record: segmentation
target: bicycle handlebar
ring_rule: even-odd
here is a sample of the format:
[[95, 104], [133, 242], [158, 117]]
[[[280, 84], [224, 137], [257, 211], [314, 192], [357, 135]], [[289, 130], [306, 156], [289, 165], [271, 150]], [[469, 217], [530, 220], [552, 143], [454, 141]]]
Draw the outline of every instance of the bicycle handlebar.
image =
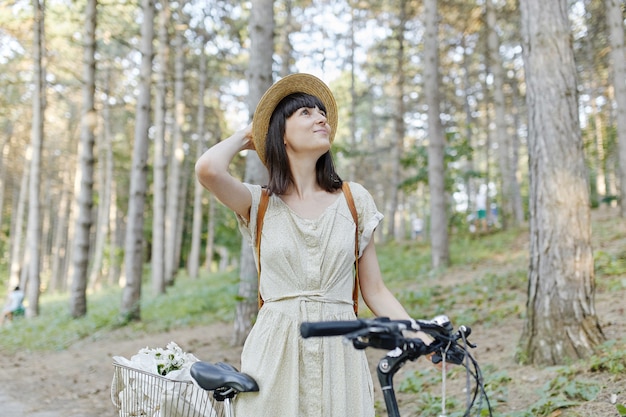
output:
[[300, 331], [303, 338], [322, 336], [335, 336], [344, 335], [367, 327], [368, 326], [366, 322], [362, 320], [352, 320], [348, 321], [338, 321], [316, 322], [305, 322], [301, 324]]
[[[443, 357], [437, 352], [446, 351], [446, 360], [458, 364], [463, 361], [465, 349], [459, 350], [455, 348], [459, 339], [463, 339], [464, 344], [470, 347], [475, 347], [467, 339], [472, 330], [467, 326], [460, 326], [456, 332], [446, 315], [439, 315], [430, 320], [393, 320], [383, 317], [371, 319], [359, 319], [346, 321], [305, 322], [301, 324], [300, 331], [303, 338], [331, 336], [345, 336], [358, 350], [370, 347], [389, 350], [411, 343], [413, 359], [431, 353], [435, 353], [431, 359], [435, 363], [442, 361]], [[404, 331], [420, 331], [435, 339], [428, 345], [418, 338], [405, 337]]]
[[369, 334], [389, 334], [402, 335], [404, 331], [421, 331], [431, 336], [436, 340], [447, 341], [457, 340], [463, 337], [468, 337], [472, 330], [467, 326], [460, 326], [456, 333], [454, 330], [447, 316], [440, 315], [430, 320], [393, 320], [383, 317], [371, 319], [359, 319], [343, 321], [303, 322], [300, 327], [300, 331], [303, 338], [345, 335], [349, 336], [355, 332], [362, 336]]
[[[392, 377], [406, 361], [413, 361], [422, 356], [432, 354], [429, 359], [434, 363], [445, 362], [464, 366], [468, 373], [468, 395], [467, 416], [478, 398], [485, 398], [490, 417], [491, 407], [485, 391], [479, 366], [467, 349], [477, 347], [466, 339], [472, 332], [468, 326], [459, 326], [455, 331], [448, 317], [442, 314], [430, 320], [391, 320], [385, 317], [370, 319], [358, 319], [347, 321], [303, 322], [300, 327], [302, 338], [332, 336], [344, 336], [357, 349], [371, 348], [390, 350], [381, 361], [377, 369], [378, 377], [382, 387], [392, 387]], [[389, 415], [398, 416], [397, 403], [392, 388], [383, 391]], [[405, 331], [412, 332], [422, 332], [433, 338], [428, 344], [418, 336], [409, 333], [405, 335]], [[476, 383], [473, 398], [470, 398], [469, 375], [473, 376]], [[478, 405], [482, 408], [480, 399]]]

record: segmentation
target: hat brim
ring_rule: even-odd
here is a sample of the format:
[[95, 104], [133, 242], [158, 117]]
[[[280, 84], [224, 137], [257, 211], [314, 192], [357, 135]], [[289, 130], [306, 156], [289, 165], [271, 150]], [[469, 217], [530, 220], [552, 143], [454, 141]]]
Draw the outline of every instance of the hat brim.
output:
[[299, 73], [289, 75], [278, 81], [269, 88], [262, 97], [259, 102], [254, 113], [252, 127], [253, 139], [256, 151], [262, 163], [266, 166], [265, 147], [266, 137], [268, 132], [270, 119], [278, 103], [285, 97], [294, 93], [305, 93], [316, 97], [321, 100], [325, 107], [329, 123], [331, 127], [331, 131], [329, 141], [333, 142], [338, 122], [337, 105], [331, 90], [322, 80], [310, 74]]

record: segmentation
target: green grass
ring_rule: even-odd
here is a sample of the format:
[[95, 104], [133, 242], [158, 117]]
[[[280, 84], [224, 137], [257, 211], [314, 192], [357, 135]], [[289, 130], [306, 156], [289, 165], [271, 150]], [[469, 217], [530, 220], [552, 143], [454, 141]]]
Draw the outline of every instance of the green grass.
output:
[[[0, 351], [4, 353], [13, 353], [20, 351], [62, 350], [82, 339], [106, 337], [106, 333], [114, 330], [125, 324], [118, 315], [123, 292], [120, 288], [108, 288], [88, 296], [87, 316], [77, 319], [71, 319], [68, 295], [42, 295], [40, 302], [40, 313], [38, 317], [26, 319], [19, 317], [13, 324], [0, 327]], [[195, 280], [183, 276], [177, 279], [174, 285], [168, 288], [166, 294], [157, 296], [150, 295], [149, 286], [145, 285], [141, 303], [141, 321], [128, 323], [124, 326], [134, 333], [140, 332], [153, 333], [167, 331], [172, 328], [197, 325], [217, 320], [228, 321], [232, 320], [237, 297], [237, 278], [234, 273], [207, 275]]]
[[[453, 269], [467, 276], [466, 282], [449, 286], [440, 284], [439, 279], [444, 271], [430, 269], [430, 250], [427, 245], [418, 243], [394, 243], [382, 245], [378, 248], [379, 261], [386, 284], [395, 294], [412, 316], [423, 318], [440, 314], [454, 314], [451, 319], [468, 323], [495, 323], [501, 318], [514, 314], [521, 314], [519, 307], [526, 290], [526, 263], [520, 261], [520, 255], [526, 248], [511, 249], [520, 232], [509, 231], [473, 238], [452, 239], [449, 253], [454, 254], [449, 271]], [[495, 256], [514, 266], [497, 272], [477, 272], [473, 269], [479, 264], [489, 262]]]
[[[429, 318], [439, 314], [449, 314], [454, 324], [496, 326], [512, 316], [523, 317], [527, 286], [528, 248], [521, 239], [523, 230], [501, 232], [477, 237], [452, 237], [450, 243], [451, 265], [446, 271], [430, 269], [430, 248], [426, 242], [389, 243], [377, 245], [380, 266], [387, 285], [414, 317]], [[88, 315], [79, 319], [71, 319], [68, 295], [42, 294], [39, 317], [28, 319], [21, 318], [12, 325], [0, 329], [0, 353], [62, 350], [83, 339], [106, 339], [111, 331], [127, 331], [134, 334], [166, 332], [171, 329], [204, 324], [220, 320], [232, 321], [237, 300], [238, 276], [236, 270], [221, 274], [206, 274], [196, 280], [181, 275], [164, 295], [152, 296], [148, 281], [144, 285], [141, 306], [141, 322], [124, 322], [119, 315], [122, 293], [121, 288], [109, 288], [88, 295]], [[541, 398], [527, 409], [514, 413], [515, 417], [549, 415], [556, 410], [570, 407], [593, 398], [599, 392], [596, 383], [581, 380], [581, 376], [601, 374], [619, 378], [626, 370], [626, 339], [607, 341], [593, 357], [564, 366], [557, 378], [538, 388]], [[626, 252], [621, 244], [624, 239], [609, 220], [594, 226], [594, 239], [603, 243], [600, 249], [594, 251], [597, 289], [604, 291], [623, 291], [626, 286]], [[399, 391], [415, 394], [421, 409], [436, 412], [439, 406], [438, 397], [428, 394], [439, 381], [432, 373], [416, 373], [397, 381]], [[487, 367], [483, 369], [487, 390], [495, 408], [507, 402], [509, 385], [515, 383], [505, 371]], [[453, 279], [454, 285], [446, 284], [449, 273], [460, 279]]]

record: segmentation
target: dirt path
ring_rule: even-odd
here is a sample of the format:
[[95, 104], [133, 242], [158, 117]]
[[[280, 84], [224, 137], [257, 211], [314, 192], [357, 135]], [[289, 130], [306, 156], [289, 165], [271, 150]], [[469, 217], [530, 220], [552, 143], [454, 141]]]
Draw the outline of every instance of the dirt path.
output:
[[[117, 355], [129, 358], [143, 347], [164, 347], [173, 340], [184, 350], [205, 361], [225, 361], [238, 366], [241, 348], [234, 348], [229, 345], [232, 327], [231, 323], [218, 323], [195, 328], [181, 329], [154, 335], [132, 334], [127, 328], [103, 335], [94, 335], [63, 351], [38, 353], [24, 352], [9, 356], [3, 355], [3, 364], [0, 368], [0, 417], [119, 417], [111, 401], [110, 389], [113, 371], [112, 357]], [[515, 350], [524, 324], [521, 313], [500, 319], [496, 325], [473, 326], [473, 341], [480, 347], [474, 352], [482, 368], [498, 373], [505, 373], [513, 382], [506, 384], [506, 394], [502, 395], [499, 415], [508, 415], [514, 411], [525, 410], [542, 396], [541, 388], [558, 374], [558, 369], [552, 368], [541, 369], [521, 366], [514, 362]], [[587, 372], [581, 378], [599, 378], [602, 390], [596, 399], [572, 410], [565, 410], [558, 415], [591, 417], [616, 416], [615, 406], [611, 402], [612, 398], [626, 404], [626, 378], [618, 378], [605, 375], [592, 375]], [[596, 310], [606, 336], [610, 339], [621, 339], [626, 333], [626, 317], [624, 313], [626, 287], [615, 288], [596, 293]], [[471, 270], [460, 268], [450, 271], [441, 278], [440, 284], [451, 286], [493, 270], [512, 267], [512, 259], [493, 259], [482, 265], [471, 266]], [[614, 217], [611, 224], [618, 239], [626, 235], [626, 221]], [[596, 249], [624, 252], [622, 242], [607, 242], [596, 243]], [[372, 370], [383, 353], [379, 351], [368, 352]], [[511, 251], [525, 256], [526, 244], [522, 238]], [[419, 367], [425, 369], [428, 365], [419, 362], [408, 364], [401, 372], [407, 373]], [[416, 394], [399, 394], [400, 401], [415, 399]]]
[[206, 361], [225, 361], [238, 365], [239, 361], [240, 349], [228, 347], [228, 337], [231, 332], [232, 325], [219, 323], [212, 325], [189, 329], [175, 330], [167, 333], [152, 335], [133, 335], [123, 330], [106, 335], [106, 340], [100, 340], [96, 337], [84, 340], [64, 351], [37, 353], [20, 353], [11, 358], [11, 363], [4, 366], [0, 371], [0, 416], [5, 417], [114, 417], [118, 415], [110, 398], [110, 389], [113, 372], [112, 357], [117, 355], [129, 358], [143, 347], [164, 347], [171, 341], [175, 341], [186, 351], [194, 354], [199, 358]]

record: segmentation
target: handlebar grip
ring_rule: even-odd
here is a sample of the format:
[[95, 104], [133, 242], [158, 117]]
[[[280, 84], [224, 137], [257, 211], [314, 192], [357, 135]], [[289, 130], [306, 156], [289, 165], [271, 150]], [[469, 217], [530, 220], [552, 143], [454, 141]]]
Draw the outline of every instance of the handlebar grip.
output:
[[300, 332], [303, 338], [319, 336], [336, 336], [343, 335], [365, 328], [366, 324], [359, 320], [350, 320], [348, 321], [338, 321], [316, 322], [303, 322], [300, 327]]

